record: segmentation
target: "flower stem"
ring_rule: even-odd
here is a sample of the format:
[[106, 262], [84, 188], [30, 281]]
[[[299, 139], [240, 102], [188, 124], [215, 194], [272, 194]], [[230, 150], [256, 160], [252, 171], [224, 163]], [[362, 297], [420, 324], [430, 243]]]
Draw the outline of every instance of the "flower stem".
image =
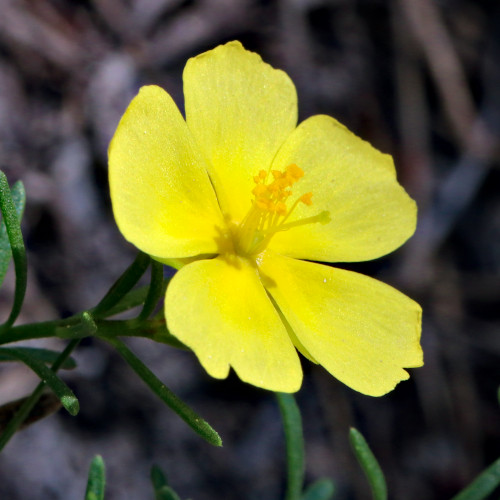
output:
[[58, 336], [58, 329], [63, 328], [68, 328], [76, 325], [81, 322], [81, 318], [78, 316], [72, 316], [68, 318], [44, 322], [21, 325], [12, 327], [2, 335], [0, 337], [0, 345], [8, 344], [8, 343], [26, 340]]

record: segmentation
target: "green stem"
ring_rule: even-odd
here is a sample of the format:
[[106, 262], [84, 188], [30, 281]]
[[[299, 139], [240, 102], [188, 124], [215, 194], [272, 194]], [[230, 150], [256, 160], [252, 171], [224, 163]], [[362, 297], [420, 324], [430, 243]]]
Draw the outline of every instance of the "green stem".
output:
[[68, 339], [83, 338], [93, 335], [105, 337], [128, 336], [144, 337], [182, 349], [188, 348], [168, 332], [165, 323], [163, 316], [144, 321], [138, 319], [122, 320], [111, 320], [99, 319], [90, 321], [95, 326], [92, 330], [88, 325], [89, 321], [83, 313], [66, 319], [14, 326], [0, 340], [0, 345], [7, 344], [13, 342], [42, 338], [56, 337]]
[[[154, 309], [156, 303], [164, 292], [170, 279], [162, 280], [163, 266], [153, 261], [152, 266], [152, 278], [151, 285], [142, 286], [136, 289], [132, 289], [146, 270], [151, 260], [147, 254], [140, 253], [126, 271], [115, 283], [96, 307], [87, 312], [74, 315], [68, 318], [16, 326], [4, 325], [0, 328], [0, 345], [27, 340], [52, 337], [69, 338], [80, 338], [91, 335], [92, 331], [88, 326], [89, 320], [100, 323], [98, 318], [103, 319], [120, 313], [144, 304], [139, 319], [146, 319]], [[165, 329], [163, 324], [163, 332], [158, 332], [155, 326], [162, 327], [156, 323], [145, 322], [141, 321], [132, 325], [125, 324], [126, 335], [149, 337], [176, 347], [186, 348], [167, 333], [163, 334]]]
[[[0, 438], [0, 452], [4, 448], [14, 434], [27, 417], [40, 398], [46, 385], [44, 381], [40, 382], [31, 395], [21, 406], [15, 416], [10, 420]], [[60, 368], [69, 357], [72, 351], [78, 346], [80, 339], [76, 339], [71, 341], [53, 364], [51, 370], [55, 372]]]
[[59, 329], [64, 328], [69, 328], [78, 325], [82, 320], [80, 315], [64, 319], [21, 325], [12, 327], [0, 337], [0, 345], [18, 341], [52, 337], [58, 336]]
[[286, 443], [287, 465], [287, 471], [288, 475], [287, 480], [286, 500], [300, 500], [302, 493], [304, 474], [304, 446], [302, 426], [300, 411], [292, 394], [276, 393], [282, 417]]
[[124, 320], [96, 320], [98, 332], [98, 336], [102, 337], [106, 340], [109, 338], [114, 338], [120, 336], [126, 336], [143, 337], [181, 349], [188, 350], [188, 348], [167, 331], [164, 316], [151, 319], [146, 321], [142, 321], [138, 319]]

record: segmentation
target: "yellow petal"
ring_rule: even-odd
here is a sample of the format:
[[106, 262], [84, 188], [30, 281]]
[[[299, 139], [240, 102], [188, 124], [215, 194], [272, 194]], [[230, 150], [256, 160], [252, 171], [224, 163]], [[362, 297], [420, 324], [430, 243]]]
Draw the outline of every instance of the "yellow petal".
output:
[[112, 205], [118, 227], [126, 239], [148, 254], [161, 258], [181, 258], [200, 254], [217, 252], [217, 239], [225, 224], [206, 170], [206, 164], [179, 111], [168, 94], [159, 87], [143, 87], [131, 103], [121, 120], [109, 148], [109, 177]]
[[416, 222], [416, 205], [397, 182], [393, 161], [389, 155], [383, 154], [356, 136], [330, 116], [317, 115], [301, 123], [280, 150], [272, 166], [278, 169], [290, 164], [297, 164], [305, 174], [294, 187], [294, 195], [312, 192], [312, 206], [299, 204], [288, 221], [310, 217], [325, 211], [327, 216], [322, 222], [300, 225], [274, 235], [269, 248], [292, 257], [330, 262], [350, 262], [374, 259], [389, 253], [401, 245], [414, 233]]
[[301, 261], [277, 255], [267, 250], [260, 265], [260, 270], [264, 284], [293, 329], [297, 337], [313, 358], [334, 376], [354, 390], [373, 396], [380, 396], [392, 390], [399, 381], [407, 379], [409, 375], [403, 368], [417, 367], [423, 364], [422, 351], [419, 343], [421, 324], [421, 307], [409, 298], [386, 284], [356, 273], [314, 263]]
[[259, 55], [245, 50], [239, 42], [232, 42], [188, 60], [183, 74], [186, 115], [186, 119], [189, 127], [203, 151], [210, 165], [210, 173], [223, 211], [233, 220], [240, 221], [248, 210], [252, 199], [251, 191], [254, 186], [253, 177], [262, 169], [268, 169], [277, 150], [296, 125], [297, 117], [297, 99], [294, 84], [284, 72], [273, 68], [262, 61]]
[[265, 389], [284, 392], [295, 392], [301, 387], [302, 371], [297, 353], [276, 310], [267, 295], [259, 279], [257, 269], [247, 260], [236, 257], [226, 260], [219, 257], [212, 260], [200, 260], [187, 265], [180, 269], [172, 280], [167, 290], [165, 305], [167, 325], [171, 333], [193, 350], [206, 371], [215, 378], [226, 378], [231, 365], [243, 381]]

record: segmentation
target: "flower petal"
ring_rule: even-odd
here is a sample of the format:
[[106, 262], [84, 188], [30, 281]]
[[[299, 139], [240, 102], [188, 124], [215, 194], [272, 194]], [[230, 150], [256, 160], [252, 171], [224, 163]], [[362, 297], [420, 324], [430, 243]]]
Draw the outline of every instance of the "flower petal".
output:
[[229, 261], [221, 257], [211, 260], [200, 260], [187, 265], [179, 270], [172, 280], [167, 290], [165, 308], [168, 328], [178, 339], [192, 349], [207, 372], [215, 378], [226, 378], [231, 365], [243, 381], [265, 389], [284, 392], [295, 392], [300, 388], [302, 377], [301, 365], [296, 351], [276, 310], [267, 295], [259, 279], [257, 269], [247, 260], [234, 256]]
[[264, 284], [293, 329], [297, 337], [313, 358], [339, 380], [355, 390], [371, 396], [380, 396], [392, 390], [399, 381], [407, 379], [410, 375], [402, 368], [422, 366], [423, 362], [420, 344], [421, 310], [419, 305], [409, 298], [386, 284], [356, 273], [314, 263], [301, 261], [277, 255], [267, 251], [260, 265], [260, 270]]
[[162, 258], [180, 258], [205, 253], [217, 253], [217, 239], [225, 224], [206, 170], [205, 162], [188, 129], [178, 109], [168, 94], [158, 86], [143, 87], [131, 103], [121, 120], [109, 148], [109, 177], [112, 205], [117, 224], [125, 238], [147, 254]]
[[385, 255], [402, 245], [414, 232], [416, 224], [416, 206], [414, 202], [397, 182], [393, 161], [389, 155], [383, 154], [356, 136], [330, 116], [316, 115], [302, 122], [279, 151], [273, 164], [276, 170], [295, 162], [306, 173], [294, 188], [294, 194], [298, 195], [312, 191], [312, 206], [298, 205], [288, 221], [304, 219], [325, 211], [327, 216], [321, 222], [299, 225], [274, 236], [269, 248], [291, 257], [330, 262], [351, 262], [369, 260]]
[[236, 222], [241, 221], [250, 207], [252, 197], [251, 192], [254, 186], [253, 177], [262, 169], [268, 169], [277, 150], [295, 127], [297, 120], [297, 99], [294, 85], [285, 72], [275, 69], [263, 62], [259, 55], [245, 50], [239, 42], [230, 42], [191, 59], [187, 63], [183, 74], [186, 115], [188, 125], [210, 164], [210, 175], [215, 187], [223, 212]]

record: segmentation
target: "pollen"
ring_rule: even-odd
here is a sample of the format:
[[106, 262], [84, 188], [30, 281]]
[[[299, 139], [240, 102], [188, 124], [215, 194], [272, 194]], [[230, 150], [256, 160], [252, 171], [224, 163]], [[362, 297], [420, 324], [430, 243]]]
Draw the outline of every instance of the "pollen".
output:
[[[243, 220], [238, 226], [236, 236], [238, 249], [240, 253], [247, 255], [259, 253], [265, 249], [274, 234], [305, 223], [316, 222], [317, 217], [309, 217], [303, 221], [299, 220], [292, 223], [287, 223], [288, 219], [300, 202], [307, 206], [312, 206], [312, 192], [308, 192], [295, 198], [291, 188], [304, 177], [304, 172], [297, 164], [290, 164], [283, 170], [261, 170], [253, 178], [255, 186], [252, 190], [253, 197], [251, 208]], [[288, 201], [290, 197], [296, 199], [289, 207]]]
[[[252, 192], [255, 197], [254, 202], [259, 208], [273, 214], [277, 214], [281, 216], [287, 216], [288, 212], [286, 205], [286, 200], [292, 195], [291, 186], [304, 176], [303, 170], [294, 163], [286, 167], [284, 171], [276, 170], [271, 170], [272, 181], [267, 183], [269, 175], [262, 169], [257, 176], [254, 176], [254, 181], [256, 185]], [[308, 193], [298, 199], [307, 205], [311, 205], [311, 199], [312, 193]]]
[[310, 206], [311, 204], [312, 206], [312, 192], [308, 192], [300, 197], [300, 201], [306, 205]]

